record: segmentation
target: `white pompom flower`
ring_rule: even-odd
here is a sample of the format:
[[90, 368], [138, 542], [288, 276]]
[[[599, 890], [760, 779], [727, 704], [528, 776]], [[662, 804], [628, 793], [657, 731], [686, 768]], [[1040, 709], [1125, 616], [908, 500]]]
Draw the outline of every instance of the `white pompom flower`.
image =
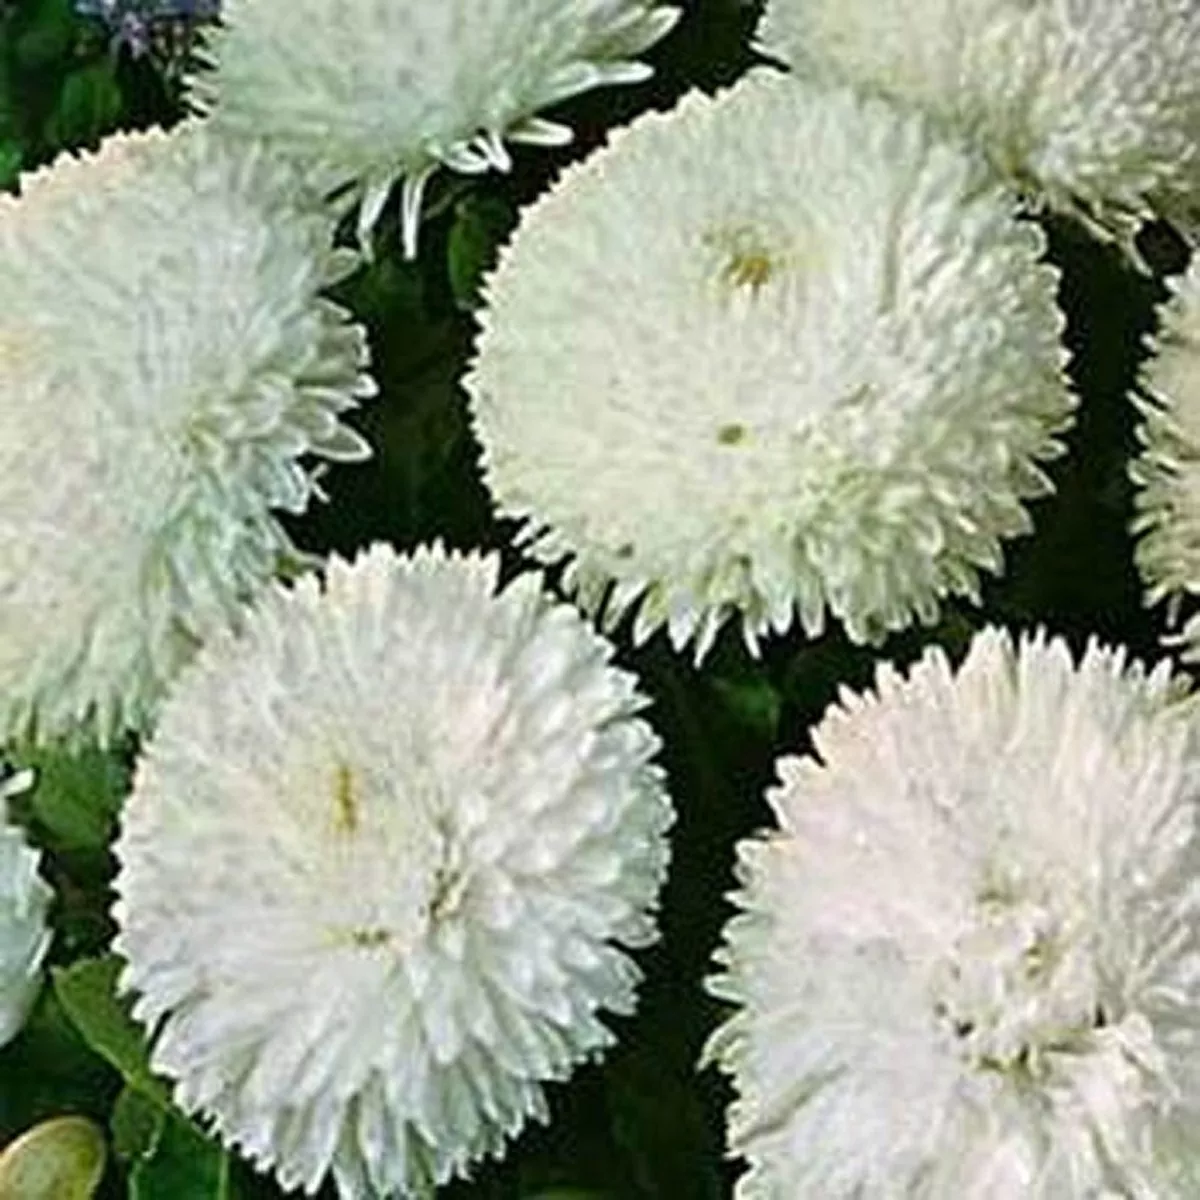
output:
[[543, 1082], [560, 1079], [613, 1043], [601, 1012], [630, 1013], [641, 972], [625, 952], [656, 939], [654, 907], [666, 871], [672, 811], [633, 677], [608, 665], [612, 649], [570, 607], [544, 598], [539, 574], [526, 573], [496, 595], [499, 559], [423, 550], [405, 558], [380, 545], [349, 564], [334, 557], [322, 588], [311, 576], [269, 591], [243, 631], [211, 642], [182, 677], [140, 762], [118, 842], [118, 949], [129, 962], [122, 983], [139, 994], [133, 1012], [156, 1033], [152, 1065], [175, 1082], [175, 1098], [288, 1186], [314, 1192], [331, 1170], [342, 1198], [423, 1195], [505, 1145], [531, 1118], [546, 1119]]
[[1037, 461], [1056, 455], [1074, 403], [1064, 377], [1055, 271], [1043, 262], [1040, 230], [1014, 217], [1012, 200], [978, 159], [937, 137], [923, 121], [878, 102], [761, 71], [714, 100], [692, 94], [671, 114], [644, 116], [531, 207], [487, 286], [477, 358], [466, 383], [488, 483], [500, 514], [523, 521], [522, 540], [542, 562], [571, 559], [565, 578], [584, 606], [616, 618], [637, 604], [636, 642], [665, 624], [677, 649], [694, 639], [701, 659], [726, 618], [740, 613], [746, 642], [789, 628], [797, 611], [808, 634], [820, 633], [828, 609], [859, 642], [936, 614], [940, 596], [977, 593], [979, 569], [999, 569], [1002, 539], [1030, 529], [1023, 500], [1050, 490]]
[[843, 696], [814, 732], [814, 756], [780, 760], [780, 784], [767, 794], [780, 829], [739, 845], [737, 914], [728, 925], [711, 991], [738, 1006], [706, 1050], [733, 1078], [736, 1096], [729, 1115], [729, 1150], [749, 1161], [736, 1193], [740, 1200], [883, 1197], [944, 1200], [1087, 1200], [1109, 1196], [1188, 1200], [1200, 1193], [1200, 868], [1200, 722], [1165, 663], [1151, 672], [1092, 642], [1076, 666], [1065, 642], [1036, 634], [1018, 643], [994, 628], [978, 634], [957, 674], [940, 649], [930, 650], [905, 679], [887, 665], [878, 670], [875, 694]]
[[321, 292], [355, 266], [356, 254], [332, 248], [333, 224], [319, 197], [306, 200], [296, 171], [277, 164], [261, 145], [225, 146], [194, 125], [165, 134], [160, 131], [113, 136], [95, 153], [66, 156], [21, 180], [21, 197], [0, 197], [0, 656], [0, 744], [19, 737], [94, 736], [102, 740], [147, 723], [167, 681], [210, 631], [235, 618], [239, 606], [295, 552], [275, 512], [301, 513], [314, 490], [314, 469], [306, 455], [340, 461], [361, 460], [369, 448], [339, 417], [376, 389], [366, 373], [366, 333]]
[[1194, 0], [769, 0], [757, 39], [764, 50], [799, 68], [837, 77], [929, 111], [951, 128], [977, 142], [1000, 170], [1035, 200], [1083, 217], [1096, 228], [1125, 233], [1151, 214], [1181, 215], [1200, 198], [1200, 7]]
[[40, 855], [27, 845], [20, 830], [7, 819], [6, 799], [26, 789], [34, 779], [31, 771], [22, 771], [0, 782], [0, 1048], [11, 1041], [21, 1029], [40, 987], [41, 969], [52, 938], [47, 926], [47, 914], [52, 894], [50, 887], [39, 874]]
[[[1151, 356], [1141, 370], [1141, 394], [1133, 399], [1144, 418], [1137, 433], [1143, 448], [1129, 470], [1138, 488], [1132, 532], [1140, 537], [1134, 554], [1145, 585], [1148, 605], [1167, 600], [1173, 625], [1184, 602], [1200, 593], [1200, 255], [1195, 255], [1189, 272], [1171, 283], [1172, 298], [1161, 308], [1158, 334], [1149, 342]], [[1200, 612], [1190, 615], [1181, 631], [1168, 637], [1168, 644], [1180, 644], [1185, 661], [1200, 661]]]
[[353, 183], [360, 200], [359, 236], [365, 243], [395, 182], [403, 180], [402, 223], [406, 252], [415, 253], [422, 195], [429, 176], [439, 167], [472, 174], [511, 166], [506, 142], [555, 146], [571, 141], [571, 129], [537, 115], [563, 100], [598, 86], [642, 82], [652, 71], [637, 58], [675, 26], [680, 10], [653, 0], [225, 0], [222, 26], [209, 33], [189, 90], [193, 106], [210, 115], [221, 130], [237, 135], [264, 136], [334, 186]]

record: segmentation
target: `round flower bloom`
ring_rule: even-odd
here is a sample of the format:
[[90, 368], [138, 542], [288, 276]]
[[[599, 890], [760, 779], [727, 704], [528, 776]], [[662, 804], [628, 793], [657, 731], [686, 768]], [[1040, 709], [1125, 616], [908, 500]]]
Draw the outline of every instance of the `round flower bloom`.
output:
[[32, 780], [32, 772], [25, 771], [0, 782], [0, 1046], [4, 1046], [17, 1035], [39, 990], [41, 966], [52, 939], [47, 927], [47, 914], [52, 891], [38, 873], [40, 854], [27, 846], [20, 830], [5, 818], [5, 799], [28, 787]]
[[[1159, 335], [1149, 343], [1153, 354], [1142, 370], [1141, 386], [1145, 395], [1133, 397], [1144, 418], [1137, 433], [1144, 449], [1131, 465], [1130, 474], [1139, 488], [1132, 531], [1141, 537], [1134, 554], [1147, 588], [1147, 604], [1168, 600], [1173, 624], [1183, 599], [1200, 593], [1200, 256], [1196, 255], [1188, 273], [1173, 282], [1173, 296], [1161, 311]], [[1200, 661], [1200, 615], [1190, 616], [1180, 634], [1169, 637], [1168, 643], [1182, 644], [1185, 661]]]
[[736, 1094], [729, 1121], [729, 1148], [750, 1163], [736, 1190], [740, 1200], [881, 1196], [949, 1200], [1094, 1200], [1102, 1196], [1185, 1200], [1200, 1193], [1200, 993], [1200, 848], [1196, 820], [1200, 788], [1200, 723], [1165, 664], [1148, 673], [1118, 652], [1090, 644], [1077, 667], [1063, 640], [979, 633], [957, 675], [940, 649], [931, 649], [905, 679], [887, 665], [878, 672], [875, 696], [844, 695], [814, 732], [815, 756], [780, 761], [780, 785], [767, 794], [781, 829], [739, 845], [737, 906], [709, 989], [740, 1007], [711, 1040], [706, 1053], [733, 1076]]
[[557, 146], [571, 140], [570, 129], [537, 116], [540, 111], [599, 85], [638, 83], [651, 75], [650, 68], [635, 58], [672, 29], [680, 9], [643, 0], [225, 0], [222, 26], [209, 35], [189, 87], [191, 102], [228, 133], [266, 137], [335, 186], [353, 183], [361, 201], [359, 235], [365, 241], [396, 181], [403, 179], [403, 236], [407, 253], [415, 253], [422, 193], [428, 178], [440, 165], [469, 174], [510, 167], [505, 141]]
[[764, 50], [792, 64], [840, 78], [926, 110], [985, 149], [997, 167], [1035, 198], [1117, 228], [1158, 212], [1166, 216], [1200, 198], [1200, 69], [1200, 6], [1193, 0], [898, 0], [769, 0], [758, 38]]
[[303, 512], [315, 487], [305, 454], [336, 460], [360, 460], [369, 448], [338, 416], [375, 390], [365, 373], [366, 334], [320, 292], [355, 266], [357, 255], [332, 249], [332, 223], [317, 197], [306, 203], [295, 170], [278, 165], [259, 146], [226, 147], [195, 126], [112, 137], [94, 154], [60, 157], [51, 167], [23, 177], [21, 198], [0, 197], [0, 268], [5, 298], [0, 328], [0, 745], [32, 730], [39, 736], [80, 733], [104, 738], [147, 721], [166, 681], [209, 632], [235, 618], [239, 606], [294, 550], [272, 510]]
[[692, 94], [672, 114], [644, 116], [532, 206], [489, 282], [477, 360], [467, 381], [487, 479], [501, 514], [525, 521], [522, 537], [543, 562], [572, 557], [565, 580], [586, 607], [617, 617], [640, 598], [635, 640], [665, 623], [677, 648], [694, 638], [701, 658], [727, 615], [740, 611], [747, 641], [790, 627], [796, 609], [809, 634], [820, 632], [827, 607], [859, 641], [936, 614], [939, 595], [977, 592], [979, 567], [999, 568], [1001, 538], [1029, 530], [1022, 499], [1050, 490], [1035, 460], [1055, 455], [1074, 404], [1064, 378], [1055, 270], [1039, 261], [1045, 245], [1037, 227], [1013, 217], [1012, 201], [980, 161], [937, 137], [922, 120], [880, 103], [763, 71], [715, 100]]
[[241, 634], [215, 638], [180, 677], [139, 766], [118, 845], [117, 947], [130, 963], [122, 983], [140, 994], [133, 1013], [157, 1033], [152, 1065], [176, 1083], [175, 1099], [291, 1187], [315, 1191], [331, 1169], [342, 1198], [424, 1194], [503, 1146], [531, 1117], [546, 1119], [542, 1081], [559, 1080], [614, 1041], [598, 1014], [631, 1012], [640, 972], [625, 952], [657, 937], [653, 909], [667, 866], [671, 808], [633, 677], [608, 665], [612, 649], [568, 606], [546, 600], [538, 573], [525, 574], [496, 595], [499, 559], [423, 550], [406, 559], [379, 545], [351, 564], [332, 559], [323, 589], [311, 576], [268, 592]]

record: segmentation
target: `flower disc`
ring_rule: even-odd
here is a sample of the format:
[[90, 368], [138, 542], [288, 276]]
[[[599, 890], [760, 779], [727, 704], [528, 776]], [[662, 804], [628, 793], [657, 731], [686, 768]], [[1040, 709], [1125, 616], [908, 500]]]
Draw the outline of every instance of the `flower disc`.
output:
[[740, 612], [747, 641], [789, 627], [797, 610], [808, 633], [820, 631], [827, 608], [861, 641], [935, 615], [940, 595], [976, 592], [978, 568], [998, 568], [1001, 539], [1030, 528], [1022, 500], [1050, 488], [1036, 461], [1056, 455], [1073, 403], [1064, 379], [1055, 271], [1040, 261], [1044, 240], [1035, 226], [1014, 218], [1011, 201], [980, 161], [937, 137], [922, 120], [874, 101], [761, 72], [715, 100], [692, 95], [670, 114], [644, 116], [532, 206], [489, 282], [477, 360], [467, 383], [488, 482], [501, 514], [522, 519], [532, 552], [546, 562], [572, 557], [567, 579], [585, 606], [617, 616], [640, 598], [636, 639], [665, 623], [677, 648], [695, 637], [700, 657], [727, 616]]
[[728, 924], [713, 992], [738, 1006], [707, 1050], [733, 1078], [737, 1097], [729, 1115], [729, 1149], [750, 1163], [736, 1190], [739, 1200], [861, 1200], [1097, 1200], [1100, 1196], [1187, 1200], [1200, 1194], [1200, 887], [1200, 721], [1164, 664], [1151, 673], [1092, 643], [1076, 666], [1064, 641], [1036, 635], [1014, 645], [1003, 632], [979, 633], [956, 674], [939, 648], [928, 652], [907, 678], [881, 667], [874, 696], [844, 695], [814, 732], [814, 757], [780, 760], [780, 784], [767, 795], [781, 828], [739, 846], [737, 916]]
[[640, 972], [624, 951], [655, 939], [654, 905], [666, 870], [671, 807], [651, 758], [657, 748], [632, 677], [607, 665], [612, 649], [569, 607], [544, 599], [538, 574], [525, 574], [496, 595], [499, 559], [421, 551], [405, 559], [380, 545], [349, 564], [333, 558], [323, 587], [311, 576], [267, 594], [239, 637], [224, 636], [207, 645], [173, 691], [139, 766], [118, 846], [118, 948], [129, 964], [123, 984], [139, 993], [134, 1015], [157, 1033], [152, 1065], [174, 1081], [176, 1100], [291, 1187], [315, 1191], [331, 1169], [342, 1198], [420, 1196], [503, 1146], [532, 1117], [546, 1119], [543, 1081], [559, 1080], [614, 1041], [599, 1013], [630, 1013]]
[[123, 729], [144, 727], [174, 670], [211, 631], [235, 619], [239, 606], [294, 552], [273, 511], [303, 512], [314, 488], [306, 453], [340, 461], [364, 458], [368, 447], [338, 416], [375, 390], [365, 368], [365, 333], [320, 292], [355, 264], [355, 255], [332, 249], [333, 226], [316, 198], [306, 201], [296, 173], [273, 162], [260, 145], [224, 146], [199, 128], [114, 136], [96, 154], [62, 158], [23, 180], [21, 198], [0, 197], [0, 692], [0, 744], [26, 734], [110, 737]]

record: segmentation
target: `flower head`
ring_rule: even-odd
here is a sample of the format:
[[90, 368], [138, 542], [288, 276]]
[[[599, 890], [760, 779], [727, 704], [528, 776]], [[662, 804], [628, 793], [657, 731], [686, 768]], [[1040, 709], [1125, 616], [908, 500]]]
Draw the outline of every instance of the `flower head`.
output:
[[919, 107], [978, 143], [1002, 172], [1039, 200], [1117, 228], [1157, 211], [1168, 215], [1200, 198], [1200, 6], [1193, 0], [886, 0], [769, 0], [758, 38], [765, 50], [797, 66], [838, 77]]
[[141, 760], [118, 846], [118, 948], [129, 962], [124, 984], [140, 993], [134, 1015], [158, 1031], [152, 1064], [176, 1083], [175, 1098], [290, 1186], [314, 1192], [330, 1168], [343, 1198], [420, 1194], [494, 1153], [532, 1117], [545, 1118], [542, 1081], [560, 1079], [614, 1040], [598, 1013], [631, 1011], [640, 972], [621, 948], [644, 946], [656, 936], [652, 910], [664, 875], [672, 811], [651, 758], [657, 748], [632, 677], [607, 665], [612, 649], [570, 608], [544, 599], [538, 574], [525, 574], [497, 595], [498, 559], [424, 550], [407, 559], [377, 546], [350, 565], [334, 558], [323, 589], [311, 576], [267, 594], [241, 635], [215, 638], [183, 675]]
[[1200, 842], [1195, 821], [1200, 790], [1200, 723], [1164, 664], [1151, 673], [1092, 643], [1077, 666], [1063, 640], [979, 633], [957, 674], [939, 649], [930, 650], [906, 678], [883, 666], [873, 696], [844, 695], [814, 732], [815, 756], [780, 761], [780, 785], [767, 794], [781, 828], [739, 846], [737, 915], [728, 925], [712, 991], [739, 1006], [707, 1051], [733, 1076], [737, 1096], [729, 1118], [729, 1148], [750, 1162], [736, 1192], [742, 1200], [879, 1196], [950, 1200], [1086, 1200], [1115, 1195], [1184, 1200], [1199, 1193], [1200, 1077]]
[[505, 141], [557, 146], [571, 139], [570, 129], [537, 116], [543, 110], [597, 85], [639, 83], [652, 72], [636, 58], [674, 26], [680, 10], [651, 0], [225, 0], [224, 27], [213, 32], [200, 59], [207, 65], [190, 80], [191, 99], [227, 133], [266, 137], [335, 186], [353, 182], [361, 197], [360, 236], [366, 239], [395, 181], [403, 179], [403, 226], [406, 249], [414, 252], [423, 188], [439, 165], [470, 174], [510, 167]]
[[[1144, 395], [1134, 399], [1144, 418], [1137, 433], [1144, 448], [1131, 465], [1131, 475], [1139, 487], [1133, 532], [1141, 536], [1134, 554], [1146, 585], [1148, 604], [1168, 599], [1174, 611], [1186, 597], [1200, 594], [1200, 253], [1187, 274], [1174, 281], [1172, 299], [1161, 309], [1159, 334], [1151, 343], [1152, 356], [1143, 368], [1141, 384]], [[1200, 614], [1193, 614], [1175, 641], [1182, 642], [1184, 659], [1200, 662]]]
[[789, 628], [796, 610], [809, 634], [821, 630], [826, 608], [860, 641], [936, 613], [940, 595], [976, 591], [978, 568], [1000, 565], [1000, 539], [1030, 528], [1022, 500], [1050, 488], [1035, 461], [1054, 455], [1073, 404], [1063, 376], [1054, 270], [1039, 262], [1044, 243], [1038, 229], [1013, 217], [1010, 201], [980, 162], [937, 138], [921, 120], [843, 91], [824, 91], [781, 76], [760, 73], [715, 100], [690, 95], [672, 114], [643, 116], [530, 209], [488, 286], [477, 360], [467, 381], [488, 484], [502, 514], [524, 520], [523, 538], [542, 561], [572, 557], [566, 578], [584, 605], [615, 617], [641, 599], [634, 635], [638, 641], [665, 622], [677, 648], [695, 638], [699, 658], [726, 617], [740, 612], [747, 641]]
[[307, 208], [296, 175], [255, 146], [225, 147], [198, 128], [111, 137], [96, 154], [61, 159], [22, 180], [21, 198], [0, 197], [0, 270], [5, 298], [0, 323], [0, 742], [27, 734], [111, 734], [146, 723], [166, 682], [199, 641], [229, 620], [293, 549], [272, 510], [301, 512], [315, 489], [306, 453], [343, 461], [362, 458], [368, 447], [338, 416], [375, 389], [365, 373], [365, 333], [319, 293], [355, 263], [355, 255], [331, 249], [332, 223], [315, 198]]
[[47, 926], [47, 914], [52, 891], [37, 872], [41, 856], [26, 844], [20, 830], [7, 820], [5, 799], [28, 787], [33, 773], [26, 771], [0, 781], [0, 1048], [13, 1039], [22, 1026], [39, 988], [41, 967], [51, 939]]

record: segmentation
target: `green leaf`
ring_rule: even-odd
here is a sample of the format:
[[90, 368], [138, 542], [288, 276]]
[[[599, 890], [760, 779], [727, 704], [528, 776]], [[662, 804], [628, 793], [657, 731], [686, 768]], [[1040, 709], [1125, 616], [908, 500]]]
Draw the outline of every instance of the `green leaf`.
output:
[[51, 144], [76, 146], [95, 141], [115, 126], [121, 112], [122, 98], [111, 61], [101, 61], [78, 69], [69, 74], [63, 83], [56, 108], [47, 122], [46, 137]]
[[89, 1046], [118, 1070], [127, 1084], [165, 1107], [171, 1103], [167, 1084], [151, 1072], [147, 1042], [143, 1030], [131, 1017], [127, 1003], [116, 996], [116, 983], [123, 964], [115, 954], [98, 958], [81, 960], [67, 968], [53, 971], [52, 976], [55, 991], [68, 1015]]
[[53, 850], [100, 850], [107, 846], [114, 832], [116, 820], [128, 788], [128, 770], [116, 755], [95, 749], [88, 749], [77, 753], [58, 751], [38, 751], [20, 754], [21, 763], [35, 768], [37, 780], [30, 799], [31, 816], [43, 827], [45, 836], [40, 838]]
[[174, 1114], [168, 1114], [153, 1156], [137, 1165], [130, 1173], [128, 1193], [129, 1200], [239, 1200], [245, 1194], [236, 1182], [233, 1157], [212, 1140], [203, 1136], [189, 1122]]
[[14, 1040], [0, 1050], [0, 1144], [42, 1120], [67, 1112], [103, 1119], [112, 1107], [119, 1083], [109, 1065], [93, 1053], [75, 1029], [52, 988], [45, 987], [26, 1025]]
[[22, 147], [12, 139], [0, 140], [0, 190], [8, 190], [12, 188], [19, 176], [23, 159]]
[[515, 222], [515, 213], [509, 204], [498, 197], [490, 195], [472, 195], [460, 202], [455, 208], [455, 217], [448, 239], [448, 266], [450, 285], [458, 306], [465, 310], [472, 310], [477, 303], [479, 286], [483, 275], [495, 261], [498, 247]]
[[748, 676], [740, 679], [717, 678], [711, 681], [713, 688], [717, 692], [729, 714], [747, 731], [767, 742], [773, 741], [777, 733], [782, 707], [781, 695], [768, 680], [760, 676]]
[[524, 1196], [521, 1200], [610, 1200], [610, 1194], [586, 1189], [567, 1187], [565, 1188], [553, 1188]]
[[67, 55], [75, 39], [76, 28], [70, 0], [41, 0], [28, 6], [28, 17], [25, 10], [18, 14], [23, 27], [16, 37], [14, 48], [15, 60], [23, 68], [37, 68], [47, 66]]
[[114, 1151], [122, 1161], [133, 1163], [148, 1159], [156, 1152], [167, 1121], [167, 1111], [158, 1103], [136, 1088], [126, 1086], [118, 1097], [109, 1121]]

